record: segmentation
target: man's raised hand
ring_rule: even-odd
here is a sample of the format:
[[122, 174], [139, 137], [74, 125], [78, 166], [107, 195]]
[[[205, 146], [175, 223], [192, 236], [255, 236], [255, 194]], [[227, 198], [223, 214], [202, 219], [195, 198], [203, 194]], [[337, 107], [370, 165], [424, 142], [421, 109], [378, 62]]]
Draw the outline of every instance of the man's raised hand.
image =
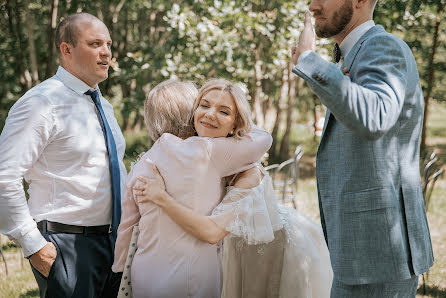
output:
[[304, 52], [308, 50], [313, 50], [314, 52], [315, 46], [315, 42], [316, 38], [313, 27], [311, 21], [311, 19], [310, 12], [306, 12], [305, 17], [304, 24], [304, 28], [302, 32], [301, 33], [297, 46], [293, 47], [292, 48], [292, 60], [295, 65], [296, 63], [297, 65], [299, 56]]

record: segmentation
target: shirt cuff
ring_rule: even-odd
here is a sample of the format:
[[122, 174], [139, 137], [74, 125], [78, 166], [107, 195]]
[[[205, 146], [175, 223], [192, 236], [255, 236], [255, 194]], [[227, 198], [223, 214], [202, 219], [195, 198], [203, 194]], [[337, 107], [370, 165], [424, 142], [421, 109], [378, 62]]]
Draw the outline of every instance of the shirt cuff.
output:
[[23, 251], [24, 257], [28, 258], [29, 257], [33, 254], [37, 252], [45, 246], [48, 242], [41, 234], [39, 230], [36, 227], [22, 237], [18, 239], [14, 239], [21, 245]]
[[311, 50], [307, 50], [302, 53], [301, 54], [298, 59], [298, 63], [300, 63], [300, 61], [306, 57], [312, 52], [314, 51]]

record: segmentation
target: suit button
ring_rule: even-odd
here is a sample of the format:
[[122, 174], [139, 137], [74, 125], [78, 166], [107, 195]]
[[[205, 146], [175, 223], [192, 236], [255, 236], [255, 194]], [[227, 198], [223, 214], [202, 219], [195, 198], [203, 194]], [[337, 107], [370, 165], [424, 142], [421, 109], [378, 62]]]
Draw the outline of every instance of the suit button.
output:
[[325, 81], [321, 76], [318, 76], [320, 75], [314, 73], [312, 76], [312, 78], [322, 85], [325, 86], [327, 85], [326, 79]]

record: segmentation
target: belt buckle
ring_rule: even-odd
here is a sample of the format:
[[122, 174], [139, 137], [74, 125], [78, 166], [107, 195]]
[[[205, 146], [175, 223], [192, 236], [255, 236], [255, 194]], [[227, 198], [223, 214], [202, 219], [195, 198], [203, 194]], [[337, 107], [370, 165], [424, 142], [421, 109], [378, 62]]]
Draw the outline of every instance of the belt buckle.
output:
[[109, 225], [108, 234], [111, 234], [112, 232], [111, 225]]

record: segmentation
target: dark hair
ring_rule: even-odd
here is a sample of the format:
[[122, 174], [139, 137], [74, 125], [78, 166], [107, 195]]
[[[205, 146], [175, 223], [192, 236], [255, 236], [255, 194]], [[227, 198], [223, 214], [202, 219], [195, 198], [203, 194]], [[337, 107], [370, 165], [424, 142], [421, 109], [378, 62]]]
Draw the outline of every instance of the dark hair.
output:
[[84, 20], [93, 21], [97, 21], [102, 22], [98, 18], [88, 13], [81, 12], [80, 13], [73, 14], [66, 17], [59, 23], [56, 29], [55, 38], [55, 46], [59, 55], [60, 53], [60, 46], [63, 41], [69, 43], [75, 47], [77, 43], [77, 41], [79, 30], [78, 26], [80, 22]]

